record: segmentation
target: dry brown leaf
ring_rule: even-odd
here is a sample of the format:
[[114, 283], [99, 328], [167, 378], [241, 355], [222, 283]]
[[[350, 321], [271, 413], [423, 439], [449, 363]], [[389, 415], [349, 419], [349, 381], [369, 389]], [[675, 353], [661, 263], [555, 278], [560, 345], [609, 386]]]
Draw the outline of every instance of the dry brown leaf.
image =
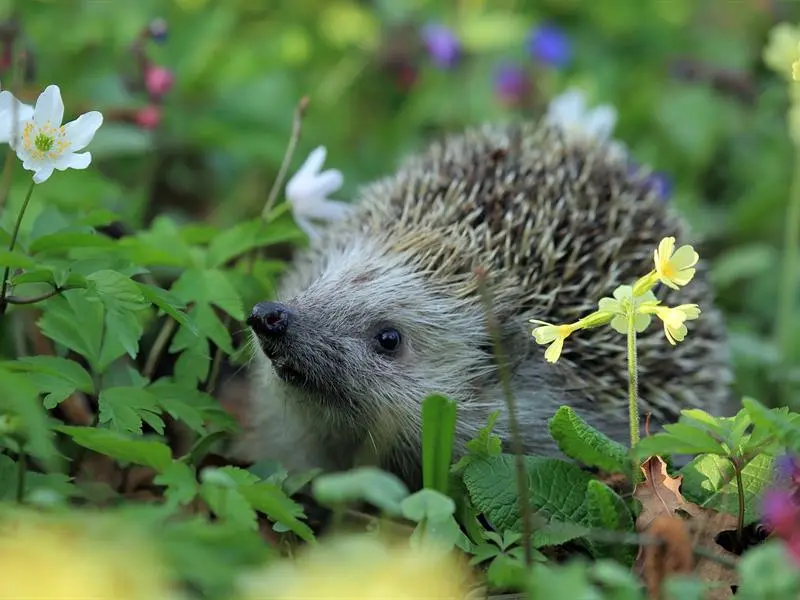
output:
[[[662, 519], [679, 518], [684, 521], [692, 549], [702, 548], [714, 555], [736, 561], [737, 556], [727, 551], [714, 540], [721, 531], [736, 530], [736, 518], [729, 514], [703, 508], [686, 500], [680, 492], [682, 477], [672, 477], [667, 473], [666, 464], [660, 457], [654, 456], [645, 461], [641, 467], [646, 480], [636, 485], [634, 495], [642, 504], [642, 511], [636, 521], [636, 531], [664, 538], [667, 545], [661, 548], [661, 559], [677, 564], [683, 564], [683, 558], [673, 554], [682, 551], [663, 535], [660, 529], [667, 526], [657, 524], [666, 522]], [[704, 581], [718, 586], [706, 593], [706, 600], [727, 600], [732, 597], [730, 586], [736, 584], [735, 571], [710, 559], [702, 558], [696, 561], [693, 572]], [[648, 549], [641, 547], [634, 566], [634, 571], [644, 577], [650, 590], [647, 570], [649, 560], [655, 555]], [[650, 591], [651, 598], [659, 598]]]
[[661, 600], [661, 589], [662, 583], [669, 575], [691, 573], [693, 566], [693, 546], [685, 521], [679, 517], [659, 515], [653, 520], [648, 529], [647, 533], [664, 541], [664, 545], [660, 546], [655, 545], [643, 546], [641, 550], [641, 556], [643, 568], [643, 576], [649, 596], [653, 600]]
[[641, 468], [646, 481], [636, 484], [633, 495], [642, 503], [642, 510], [636, 521], [636, 529], [640, 532], [645, 531], [658, 516], [673, 516], [679, 509], [691, 515], [696, 514], [700, 508], [684, 499], [679, 490], [683, 477], [671, 477], [667, 472], [666, 462], [657, 455], [649, 458], [642, 464]]
[[[717, 536], [722, 531], [736, 530], [738, 520], [733, 515], [708, 509], [697, 507], [698, 513], [686, 522], [692, 539], [692, 545], [696, 548], [702, 548], [714, 555], [738, 562], [738, 556], [726, 550], [714, 541]], [[737, 584], [736, 571], [706, 558], [699, 558], [693, 572], [702, 580], [719, 586], [706, 593], [705, 600], [727, 600], [734, 597], [730, 587]]]

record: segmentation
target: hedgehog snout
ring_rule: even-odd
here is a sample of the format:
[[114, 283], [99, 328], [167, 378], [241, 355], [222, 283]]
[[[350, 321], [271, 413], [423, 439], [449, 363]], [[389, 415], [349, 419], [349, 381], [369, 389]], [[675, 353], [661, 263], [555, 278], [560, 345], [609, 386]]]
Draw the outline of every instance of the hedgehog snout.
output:
[[259, 336], [265, 339], [276, 339], [282, 337], [286, 332], [294, 315], [290, 308], [278, 302], [260, 302], [253, 307], [247, 321], [247, 325], [253, 329]]

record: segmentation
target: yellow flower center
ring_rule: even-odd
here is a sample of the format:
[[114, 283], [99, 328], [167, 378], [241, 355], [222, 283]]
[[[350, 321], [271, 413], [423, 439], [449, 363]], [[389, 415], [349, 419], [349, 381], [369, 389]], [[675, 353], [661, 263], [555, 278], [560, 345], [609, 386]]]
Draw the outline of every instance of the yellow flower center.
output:
[[65, 136], [65, 131], [64, 127], [55, 128], [51, 126], [49, 122], [38, 128], [32, 119], [24, 124], [22, 134], [22, 144], [24, 149], [28, 152], [34, 160], [56, 159], [68, 149], [70, 145]]
[[565, 338], [571, 334], [574, 330], [574, 326], [569, 324], [564, 325], [556, 326], [557, 333], [557, 337], [561, 338]]
[[36, 136], [34, 143], [35, 147], [40, 151], [44, 153], [49, 152], [55, 142], [54, 138], [43, 133], [41, 133]]
[[673, 278], [676, 274], [676, 270], [674, 265], [669, 261], [665, 261], [661, 269], [663, 277], [669, 278]]

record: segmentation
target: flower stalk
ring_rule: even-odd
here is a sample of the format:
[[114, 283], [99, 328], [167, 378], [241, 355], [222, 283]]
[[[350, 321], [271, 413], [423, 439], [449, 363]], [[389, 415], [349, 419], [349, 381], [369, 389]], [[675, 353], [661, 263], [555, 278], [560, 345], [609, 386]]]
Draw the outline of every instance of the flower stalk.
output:
[[[36, 183], [32, 181], [19, 212], [15, 224], [10, 241], [8, 251], [12, 252], [15, 248], [24, 215], [31, 199]], [[4, 270], [1, 284], [0, 285], [0, 314], [4, 314], [8, 305], [7, 297], [8, 284], [10, 273], [10, 268], [8, 265]]]
[[627, 347], [629, 387], [628, 391], [629, 401], [629, 415], [630, 437], [631, 448], [639, 442], [639, 423], [638, 400], [638, 372], [637, 361], [636, 330], [635, 323], [636, 313], [632, 306], [628, 316]]

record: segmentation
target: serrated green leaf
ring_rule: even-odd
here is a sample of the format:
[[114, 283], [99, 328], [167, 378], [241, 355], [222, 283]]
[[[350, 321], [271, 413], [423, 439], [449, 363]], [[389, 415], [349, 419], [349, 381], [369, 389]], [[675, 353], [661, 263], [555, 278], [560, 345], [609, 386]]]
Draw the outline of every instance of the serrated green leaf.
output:
[[[557, 459], [534, 457], [525, 457], [525, 466], [530, 494], [531, 508], [545, 518], [565, 522], [586, 524], [588, 516], [588, 505], [586, 491], [591, 475], [572, 463]], [[501, 454], [500, 456], [475, 460], [465, 468], [463, 477], [473, 503], [490, 521], [495, 529], [503, 531], [509, 529], [521, 533], [521, 518], [517, 491], [515, 457], [509, 454]]]
[[689, 454], [693, 455], [711, 453], [724, 455], [727, 453], [724, 447], [705, 431], [693, 427], [686, 423], [677, 422], [663, 426], [664, 431], [641, 439], [634, 449], [637, 456], [641, 457], [666, 454]]
[[425, 398], [422, 405], [422, 443], [423, 483], [424, 487], [444, 494], [448, 494], [448, 484], [455, 434], [456, 412], [456, 403], [442, 395], [434, 394]]
[[226, 312], [233, 318], [242, 321], [245, 317], [240, 296], [227, 277], [223, 272], [216, 269], [187, 269], [173, 285], [171, 289], [172, 293], [188, 304], [192, 302], [199, 306], [214, 305]]
[[165, 495], [168, 501], [174, 506], [179, 506], [186, 505], [193, 501], [199, 492], [199, 487], [194, 470], [188, 465], [179, 461], [175, 461], [154, 478], [154, 484], [166, 486]]
[[784, 444], [793, 451], [800, 452], [800, 413], [789, 413], [788, 408], [784, 407], [775, 409], [769, 409], [759, 402], [751, 398], [744, 398], [742, 402], [749, 414], [754, 424], [769, 430]]
[[187, 348], [182, 350], [175, 364], [175, 380], [187, 387], [195, 387], [200, 383], [205, 382], [209, 375], [212, 358], [209, 352], [209, 346], [206, 340], [203, 341]]
[[161, 473], [173, 463], [171, 450], [167, 445], [160, 442], [131, 437], [118, 432], [100, 428], [71, 426], [56, 426], [56, 430], [68, 435], [79, 445], [118, 460], [150, 467]]
[[[75, 389], [91, 394], [94, 390], [94, 383], [91, 376], [82, 365], [75, 361], [60, 357], [43, 356], [34, 356], [22, 357], [14, 361], [5, 362], [1, 365], [9, 370], [29, 373], [34, 375], [34, 380], [39, 382], [42, 391], [46, 390], [50, 380], [64, 381]], [[40, 375], [42, 379], [37, 379], [35, 375]]]
[[313, 532], [308, 526], [299, 519], [305, 515], [302, 507], [286, 495], [279, 487], [266, 481], [239, 487], [240, 492], [253, 508], [263, 513], [272, 520], [283, 524], [305, 541], [313, 543], [315, 539]]
[[21, 374], [12, 372], [4, 368], [0, 368], [0, 412], [9, 415], [14, 415], [20, 419], [20, 433], [25, 440], [24, 446], [25, 451], [37, 458], [50, 470], [58, 470], [60, 463], [60, 459], [55, 447], [50, 423], [47, 414], [39, 400], [39, 393], [34, 384]]
[[401, 480], [392, 474], [373, 467], [359, 467], [346, 472], [322, 474], [312, 482], [312, 491], [314, 496], [319, 502], [332, 506], [361, 501], [366, 501], [390, 515], [401, 515], [400, 503], [409, 493], [407, 488]]
[[[591, 527], [605, 530], [627, 532], [634, 532], [633, 516], [623, 500], [610, 488], [599, 480], [590, 480], [587, 489], [589, 511], [588, 512], [588, 523]], [[599, 558], [612, 558], [627, 566], [631, 566], [635, 558], [635, 552], [633, 547], [622, 544], [609, 544], [592, 542], [591, 547], [594, 555]]]
[[257, 514], [250, 504], [237, 487], [228, 487], [217, 485], [212, 481], [203, 481], [200, 487], [200, 495], [205, 502], [218, 518], [243, 529], [257, 530]]
[[551, 420], [549, 426], [551, 434], [564, 454], [587, 466], [599, 468], [609, 473], [630, 473], [630, 465], [627, 448], [583, 421], [571, 407], [561, 406]]
[[97, 271], [86, 277], [92, 283], [96, 292], [102, 301], [109, 307], [124, 311], [136, 311], [146, 308], [147, 303], [140, 288], [132, 279], [115, 271], [106, 269]]
[[192, 319], [183, 310], [186, 304], [176, 296], [167, 291], [157, 287], [142, 283], [136, 283], [145, 299], [150, 302], [176, 321], [194, 335], [198, 335], [198, 330]]
[[558, 546], [581, 538], [585, 536], [590, 532], [587, 526], [569, 522], [561, 522], [557, 520], [551, 520], [550, 522], [536, 529], [533, 534], [532, 544], [534, 548], [542, 548], [548, 546]]
[[117, 431], [142, 434], [143, 421], [147, 423], [159, 433], [164, 433], [164, 423], [160, 416], [160, 408], [158, 398], [148, 390], [135, 387], [116, 387], [103, 390], [99, 396], [99, 422], [103, 424], [108, 423], [111, 428]]
[[[738, 516], [739, 509], [738, 494], [734, 467], [728, 459], [714, 455], [703, 455], [697, 457], [680, 469], [679, 474], [683, 476], [681, 492], [688, 500], [703, 507]], [[754, 457], [742, 470], [743, 487], [745, 500], [745, 524], [756, 522], [760, 517], [759, 500], [764, 489], [773, 483], [773, 475], [774, 457], [765, 454], [761, 454]]]

